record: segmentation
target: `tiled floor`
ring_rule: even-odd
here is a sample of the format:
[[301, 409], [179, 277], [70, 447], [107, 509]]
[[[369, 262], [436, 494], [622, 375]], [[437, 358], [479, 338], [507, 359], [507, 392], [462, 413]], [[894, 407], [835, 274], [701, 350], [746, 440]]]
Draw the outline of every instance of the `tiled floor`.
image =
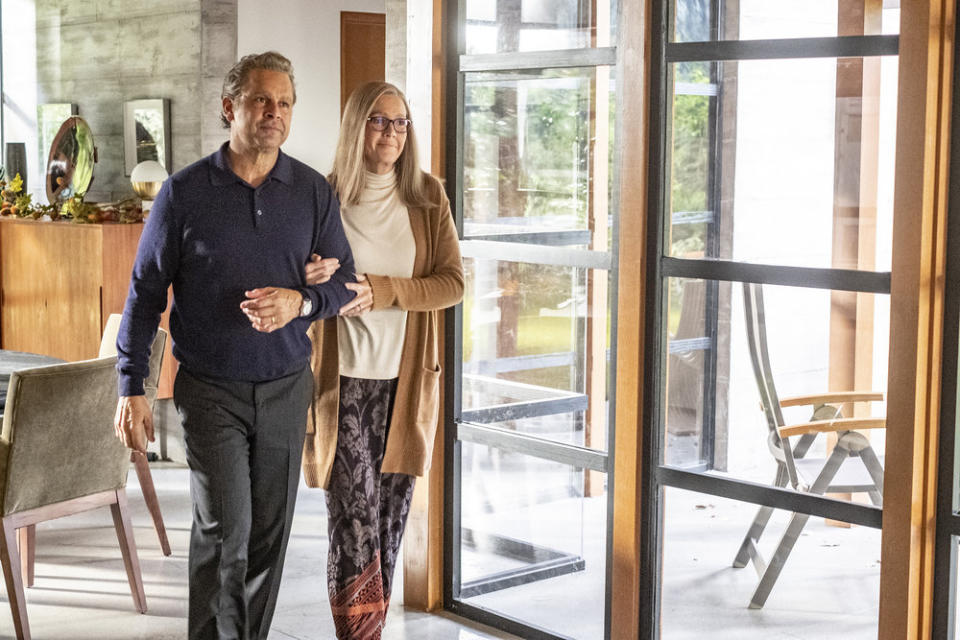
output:
[[[72, 640], [168, 640], [186, 638], [187, 552], [190, 518], [187, 470], [180, 465], [153, 465], [153, 472], [173, 552], [171, 557], [162, 556], [151, 522], [141, 499], [135, 475], [131, 472], [128, 490], [149, 610], [144, 616], [134, 610], [108, 508], [101, 509], [38, 526], [36, 585], [27, 591], [27, 609], [33, 638]], [[325, 581], [326, 528], [325, 507], [322, 492], [301, 488], [280, 596], [270, 638], [280, 640], [330, 640], [335, 637], [327, 604]], [[429, 614], [408, 610], [396, 602], [391, 608], [383, 640], [481, 640], [514, 638], [445, 614]], [[13, 638], [13, 627], [4, 591], [0, 591], [0, 638]]]

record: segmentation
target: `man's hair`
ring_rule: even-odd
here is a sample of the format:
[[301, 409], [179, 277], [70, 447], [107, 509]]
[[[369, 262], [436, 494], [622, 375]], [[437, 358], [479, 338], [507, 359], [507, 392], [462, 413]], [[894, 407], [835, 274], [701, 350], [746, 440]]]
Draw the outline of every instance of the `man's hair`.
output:
[[[407, 117], [412, 119], [409, 106], [403, 93], [394, 85], [384, 82], [370, 82], [355, 89], [347, 100], [343, 112], [333, 168], [328, 178], [342, 204], [358, 204], [366, 179], [364, 157], [364, 144], [367, 121], [380, 97], [387, 95], [397, 96], [403, 102]], [[407, 127], [405, 146], [395, 164], [398, 191], [401, 200], [407, 207], [430, 206], [430, 202], [425, 192], [425, 179], [419, 165], [415, 124]]]
[[[282, 72], [288, 74], [293, 90], [293, 101], [296, 102], [296, 91], [292, 64], [289, 59], [274, 51], [269, 51], [259, 54], [249, 54], [241, 58], [228, 72], [224, 80], [221, 95], [221, 105], [223, 98], [228, 98], [235, 103], [240, 96], [250, 74], [253, 70], [262, 70]], [[224, 128], [230, 129], [230, 122], [221, 106], [220, 118]]]

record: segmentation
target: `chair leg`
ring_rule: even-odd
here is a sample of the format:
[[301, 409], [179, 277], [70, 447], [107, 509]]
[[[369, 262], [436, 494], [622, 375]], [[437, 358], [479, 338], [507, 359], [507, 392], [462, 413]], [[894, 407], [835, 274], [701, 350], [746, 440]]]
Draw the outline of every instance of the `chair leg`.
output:
[[882, 497], [883, 487], [883, 468], [875, 452], [871, 447], [867, 447], [860, 452], [860, 458], [875, 484], [876, 490]]
[[[809, 518], [809, 514], [794, 513], [752, 597], [749, 608], [758, 609], [763, 607], [798, 538]], [[809, 493], [823, 496], [848, 453], [839, 447], [835, 447], [834, 451], [827, 460], [810, 489]]]
[[34, 586], [35, 571], [34, 570], [35, 565], [36, 529], [36, 525], [28, 525], [18, 529], [18, 536], [19, 550], [21, 561], [21, 574], [24, 579], [25, 586], [28, 588]]
[[131, 460], [134, 464], [143, 496], [154, 524], [160, 543], [163, 555], [168, 556], [172, 554], [161, 512], [148, 462], [144, 454], [133, 451], [131, 455]]
[[120, 546], [135, 607], [141, 613], [146, 613], [147, 607], [139, 562], [127, 505], [126, 493], [124, 489], [120, 489], [116, 491], [117, 502], [110, 505], [116, 532]]
[[13, 619], [16, 636], [18, 640], [30, 640], [30, 632], [25, 603], [25, 597], [22, 579], [19, 553], [17, 549], [17, 530], [4, 518], [0, 523], [0, 562], [4, 576], [8, 598]]
[[762, 608], [782, 570], [791, 551], [809, 518], [808, 514], [795, 513], [792, 517], [786, 531], [784, 533], [778, 546], [751, 599], [749, 608], [754, 609]]
[[[758, 542], [765, 529], [774, 510], [773, 508], [765, 506], [761, 506], [758, 511], [745, 536], [733, 563], [733, 568], [743, 568], [751, 558], [751, 547]], [[774, 481], [774, 486], [781, 487], [785, 486], [787, 479], [786, 471], [783, 465], [778, 465], [778, 469]]]
[[765, 506], [761, 506], [756, 515], [744, 538], [740, 548], [733, 562], [733, 568], [743, 568], [752, 559], [751, 549], [759, 540], [765, 529], [774, 510], [772, 507]]

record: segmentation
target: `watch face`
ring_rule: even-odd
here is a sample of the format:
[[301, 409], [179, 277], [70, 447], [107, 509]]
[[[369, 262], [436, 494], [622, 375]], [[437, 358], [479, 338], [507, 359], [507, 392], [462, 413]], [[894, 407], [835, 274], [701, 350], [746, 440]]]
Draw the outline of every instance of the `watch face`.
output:
[[302, 302], [300, 310], [300, 317], [306, 316], [310, 314], [312, 310], [312, 300], [308, 297], [304, 296]]

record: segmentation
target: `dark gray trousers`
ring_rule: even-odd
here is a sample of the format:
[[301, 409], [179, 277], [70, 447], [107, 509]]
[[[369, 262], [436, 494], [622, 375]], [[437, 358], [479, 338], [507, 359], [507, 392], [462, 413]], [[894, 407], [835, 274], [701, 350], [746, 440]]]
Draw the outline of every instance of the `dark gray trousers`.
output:
[[209, 379], [191, 374], [181, 366], [175, 381], [174, 400], [183, 422], [187, 460], [190, 468], [193, 515], [189, 556], [189, 602], [188, 633], [190, 640], [266, 640], [273, 616], [296, 499], [308, 406], [313, 392], [313, 378], [308, 367], [298, 373], [265, 383], [246, 383]]

